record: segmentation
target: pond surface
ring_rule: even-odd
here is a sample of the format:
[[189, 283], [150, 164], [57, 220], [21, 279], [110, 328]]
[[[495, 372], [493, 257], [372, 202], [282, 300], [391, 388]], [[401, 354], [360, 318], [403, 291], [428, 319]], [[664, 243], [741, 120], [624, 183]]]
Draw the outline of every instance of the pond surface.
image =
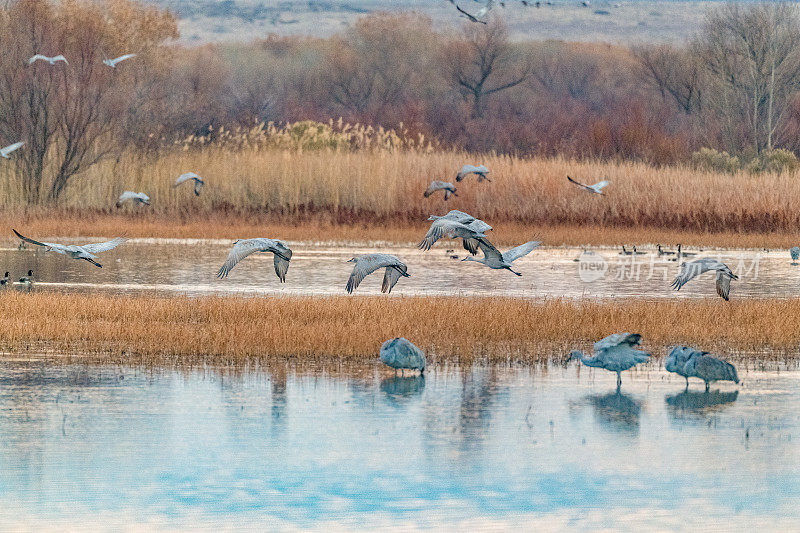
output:
[[213, 369], [171, 371], [5, 360], [0, 363], [0, 518], [5, 528], [115, 528], [132, 522], [160, 528], [208, 527], [221, 529], [436, 527], [455, 529], [537, 525], [544, 528], [678, 529], [687, 527], [793, 529], [800, 519], [800, 371], [748, 370], [739, 365], [743, 385], [721, 384], [706, 394], [698, 381], [685, 393], [683, 379], [667, 375], [654, 363], [624, 375], [621, 395], [616, 393], [614, 374], [575, 366], [434, 368], [424, 377], [398, 377], [368, 365], [349, 373], [266, 368], [224, 373]]
[[[117, 249], [101, 254], [102, 268], [52, 252], [17, 250], [16, 246], [0, 248], [0, 270], [10, 270], [12, 279], [17, 279], [33, 268], [39, 289], [94, 292], [122, 292], [141, 291], [195, 295], [219, 294], [270, 295], [325, 295], [342, 294], [353, 265], [346, 261], [356, 255], [375, 252], [392, 253], [407, 263], [411, 277], [400, 279], [392, 295], [478, 295], [491, 296], [593, 298], [625, 297], [676, 298], [716, 297], [713, 273], [705, 273], [676, 293], [668, 287], [678, 271], [678, 262], [659, 256], [651, 249], [638, 256], [620, 256], [619, 249], [597, 248], [585, 253], [580, 248], [541, 248], [513, 263], [522, 276], [518, 277], [507, 271], [492, 270], [477, 263], [460, 261], [466, 253], [452, 241], [441, 241], [428, 253], [409, 246], [372, 246], [290, 243], [294, 253], [285, 284], [279, 282], [274, 272], [272, 254], [254, 254], [238, 264], [227, 279], [220, 280], [215, 277], [231, 246], [230, 241], [166, 240], [133, 239]], [[787, 251], [720, 250], [692, 251], [699, 255], [688, 258], [713, 257], [726, 262], [742, 279], [732, 282], [731, 297], [800, 297], [800, 266], [792, 265]], [[356, 294], [379, 294], [383, 273], [377, 272], [367, 277], [357, 289]]]

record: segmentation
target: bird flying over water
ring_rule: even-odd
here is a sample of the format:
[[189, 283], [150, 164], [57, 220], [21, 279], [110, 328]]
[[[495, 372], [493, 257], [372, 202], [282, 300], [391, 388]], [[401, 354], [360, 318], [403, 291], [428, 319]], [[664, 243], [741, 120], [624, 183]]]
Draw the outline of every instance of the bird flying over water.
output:
[[568, 181], [580, 187], [589, 192], [602, 195], [602, 189], [608, 185], [610, 181], [604, 180], [599, 182], [593, 185], [586, 185], [577, 181], [573, 179], [569, 176], [567, 176]]
[[401, 277], [411, 277], [407, 272], [407, 266], [394, 255], [377, 253], [374, 254], [367, 254], [351, 258], [348, 262], [356, 263], [346, 285], [346, 291], [351, 294], [366, 276], [375, 271], [381, 268], [385, 268], [385, 272], [380, 292], [389, 293]]
[[523, 275], [511, 269], [512, 262], [528, 254], [536, 248], [540, 246], [541, 241], [531, 241], [511, 249], [505, 252], [501, 252], [485, 238], [478, 239], [478, 244], [484, 255], [483, 259], [478, 259], [468, 256], [461, 261], [472, 261], [480, 263], [492, 269], [506, 269], [518, 276]]
[[190, 180], [194, 181], [194, 194], [199, 197], [200, 192], [204, 185], [204, 179], [194, 172], [188, 172], [179, 176], [172, 187], [176, 187]]
[[491, 181], [487, 176], [489, 172], [486, 166], [482, 165], [477, 166], [466, 164], [461, 169], [457, 174], [456, 179], [457, 182], [460, 182], [470, 174], [475, 174], [478, 178], [478, 183], [484, 180]]
[[285, 282], [286, 275], [292, 255], [291, 249], [282, 241], [274, 239], [264, 238], [255, 238], [235, 241], [233, 247], [230, 251], [225, 262], [218, 272], [216, 277], [221, 278], [227, 277], [229, 273], [238, 262], [254, 253], [261, 252], [271, 252], [274, 256], [274, 266], [275, 272], [282, 283]]
[[15, 235], [23, 241], [39, 246], [43, 247], [48, 251], [54, 251], [61, 254], [69, 256], [75, 259], [80, 259], [88, 261], [98, 267], [103, 267], [97, 260], [97, 254], [103, 252], [111, 250], [124, 243], [127, 239], [123, 237], [119, 237], [105, 242], [82, 245], [66, 245], [55, 243], [40, 242], [24, 236], [12, 229]]
[[702, 258], [693, 261], [682, 263], [678, 275], [671, 284], [671, 288], [677, 291], [694, 278], [707, 271], [716, 271], [716, 288], [718, 295], [728, 302], [729, 298], [730, 286], [730, 281], [740, 279], [731, 270], [727, 265], [713, 258]]
[[426, 198], [430, 196], [436, 192], [440, 190], [444, 190], [444, 200], [447, 201], [451, 196], [457, 196], [455, 186], [451, 183], [438, 180], [433, 180], [423, 194]]
[[7, 146], [0, 149], [0, 156], [7, 159], [10, 159], [10, 154], [18, 149], [23, 146], [26, 142], [20, 141]]
[[[472, 216], [467, 213], [457, 210], [452, 210], [443, 216], [430, 215], [428, 221], [435, 221], [441, 219], [448, 219], [466, 225], [469, 229], [479, 233], [484, 233], [493, 229], [492, 227], [483, 221]], [[476, 238], [467, 237], [462, 239], [464, 249], [468, 251], [473, 255], [477, 254], [478, 248], [478, 242]]]
[[63, 55], [59, 55], [52, 57], [47, 56], [40, 54], [36, 54], [27, 61], [30, 66], [38, 60], [42, 60], [47, 62], [51, 65], [54, 65], [56, 62], [61, 61], [68, 65], [69, 63]]
[[627, 370], [640, 363], [647, 362], [650, 357], [648, 353], [633, 348], [640, 344], [641, 334], [618, 333], [607, 336], [594, 344], [595, 357], [589, 357], [577, 350], [571, 352], [569, 360], [578, 359], [586, 366], [606, 369], [617, 373], [617, 391], [621, 386], [621, 372]]
[[477, 231], [468, 225], [445, 217], [441, 217], [434, 220], [424, 238], [419, 245], [419, 248], [425, 251], [429, 250], [440, 238], [447, 237], [453, 239], [459, 238], [466, 240], [485, 238], [485, 234], [481, 231]]
[[104, 59], [103, 62], [106, 65], [114, 69], [118, 63], [137, 56], [133, 53], [129, 53], [118, 57], [113, 59]]
[[150, 205], [150, 201], [149, 196], [142, 192], [124, 191], [120, 196], [116, 203], [116, 207], [119, 208], [126, 202], [131, 200], [135, 203], [139, 205]]

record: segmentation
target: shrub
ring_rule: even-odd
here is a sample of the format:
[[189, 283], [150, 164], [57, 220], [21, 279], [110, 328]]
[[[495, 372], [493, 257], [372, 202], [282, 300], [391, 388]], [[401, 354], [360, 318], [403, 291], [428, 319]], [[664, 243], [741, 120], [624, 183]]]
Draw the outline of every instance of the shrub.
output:
[[728, 152], [722, 151], [721, 152], [711, 148], [702, 148], [691, 155], [691, 163], [694, 168], [702, 170], [733, 173], [740, 168], [740, 163], [739, 158], [735, 156], [731, 156]]
[[784, 149], [772, 149], [774, 150], [764, 151], [749, 162], [746, 167], [749, 172], [755, 174], [766, 172], [776, 173], [791, 172], [795, 171], [800, 166], [800, 162], [792, 151]]

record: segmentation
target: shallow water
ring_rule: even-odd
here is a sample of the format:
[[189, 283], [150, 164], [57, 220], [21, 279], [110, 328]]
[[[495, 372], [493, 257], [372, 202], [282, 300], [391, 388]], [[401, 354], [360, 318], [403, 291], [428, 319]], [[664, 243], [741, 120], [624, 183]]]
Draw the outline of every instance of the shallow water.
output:
[[552, 528], [676, 529], [689, 526], [787, 528], [800, 520], [800, 372], [740, 370], [743, 385], [721, 384], [706, 395], [698, 382], [685, 393], [683, 379], [668, 376], [654, 365], [624, 375], [622, 393], [615, 393], [615, 375], [586, 368], [437, 367], [421, 377], [396, 377], [370, 365], [355, 374], [264, 369], [227, 374], [212, 370], [148, 370], [5, 360], [0, 363], [0, 524], [36, 529], [43, 527], [103, 527], [145, 522], [159, 527], [302, 528], [409, 526], [444, 528], [518, 526], [532, 523]]
[[[345, 261], [356, 255], [373, 252], [393, 253], [407, 263], [411, 277], [402, 279], [391, 294], [404, 295], [485, 295], [539, 298], [547, 297], [590, 298], [625, 297], [670, 298], [715, 297], [714, 273], [706, 273], [675, 293], [669, 286], [678, 269], [678, 263], [657, 255], [651, 248], [642, 256], [621, 256], [616, 248], [595, 248], [590, 255], [577, 248], [540, 248], [514, 264], [522, 276], [518, 277], [507, 271], [492, 270], [476, 263], [460, 261], [466, 254], [451, 241], [445, 241], [427, 253], [409, 246], [371, 246], [291, 243], [294, 253], [285, 284], [280, 284], [273, 270], [272, 254], [255, 254], [240, 262], [227, 279], [220, 280], [215, 277], [231, 246], [231, 241], [163, 240], [134, 239], [117, 249], [102, 254], [103, 269], [51, 252], [22, 251], [9, 247], [0, 249], [0, 270], [10, 270], [14, 280], [33, 268], [39, 289], [94, 292], [119, 292], [142, 291], [196, 295], [211, 294], [342, 294], [353, 266]], [[714, 257], [725, 261], [743, 279], [732, 282], [731, 298], [800, 296], [800, 267], [792, 265], [787, 251], [768, 252], [747, 250], [696, 251], [698, 257]], [[383, 273], [374, 273], [366, 278], [356, 294], [379, 294]]]

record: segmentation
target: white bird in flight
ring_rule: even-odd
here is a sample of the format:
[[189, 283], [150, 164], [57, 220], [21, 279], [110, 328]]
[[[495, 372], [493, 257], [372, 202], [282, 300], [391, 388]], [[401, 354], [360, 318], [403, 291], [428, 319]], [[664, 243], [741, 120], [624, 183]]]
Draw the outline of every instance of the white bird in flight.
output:
[[426, 235], [419, 245], [419, 248], [425, 251], [429, 250], [440, 238], [447, 237], [453, 239], [459, 238], [465, 240], [464, 246], [468, 249], [469, 244], [465, 241], [483, 238], [485, 238], [485, 234], [464, 223], [445, 217], [436, 218], [432, 223]]
[[486, 239], [478, 239], [478, 244], [484, 256], [481, 260], [470, 256], [465, 257], [462, 261], [472, 261], [480, 263], [492, 269], [506, 269], [518, 276], [523, 275], [511, 268], [512, 262], [528, 254], [536, 248], [540, 246], [541, 241], [531, 241], [511, 249], [505, 252], [501, 252], [491, 243]]
[[137, 56], [133, 53], [129, 53], [118, 57], [113, 59], [104, 59], [103, 62], [106, 65], [114, 69], [118, 63], [125, 60], [126, 60]]
[[728, 302], [730, 289], [730, 281], [740, 279], [731, 270], [727, 265], [713, 258], [702, 258], [693, 261], [682, 263], [678, 275], [671, 284], [671, 288], [677, 291], [683, 286], [694, 278], [703, 273], [709, 271], [716, 271], [716, 290], [719, 296]]
[[569, 176], [567, 176], [568, 181], [578, 186], [591, 193], [603, 195], [602, 190], [605, 187], [609, 184], [609, 181], [605, 180], [599, 182], [593, 185], [586, 185], [577, 181], [573, 179]]
[[188, 172], [179, 176], [172, 187], [176, 187], [190, 180], [194, 181], [194, 194], [199, 197], [200, 191], [204, 185], [204, 179], [194, 172]]
[[478, 183], [484, 180], [491, 181], [487, 176], [489, 172], [486, 166], [482, 165], [477, 166], [466, 164], [461, 169], [457, 174], [456, 179], [457, 183], [461, 181], [470, 174], [475, 174], [478, 178]]
[[116, 203], [116, 207], [119, 208], [126, 202], [130, 200], [139, 205], [150, 205], [150, 200], [149, 196], [144, 193], [140, 192], [128, 191], [124, 191], [119, 197], [118, 201]]
[[46, 56], [41, 54], [37, 54], [28, 59], [28, 64], [31, 65], [38, 60], [42, 60], [47, 62], [51, 65], [54, 65], [56, 62], [61, 61], [68, 65], [69, 63], [63, 55], [59, 55], [52, 57]]
[[346, 285], [346, 291], [351, 294], [366, 276], [378, 269], [386, 268], [380, 292], [389, 293], [401, 277], [411, 277], [407, 272], [407, 266], [394, 255], [386, 254], [376, 253], [374, 254], [367, 254], [351, 258], [348, 262], [356, 263]]
[[10, 159], [10, 154], [18, 149], [23, 146], [26, 142], [20, 141], [7, 146], [0, 149], [0, 156], [7, 159]]
[[487, 0], [486, 4], [474, 15], [469, 13], [456, 4], [457, 10], [465, 16], [472, 22], [477, 23], [487, 24], [486, 20], [482, 20], [488, 13], [493, 7], [494, 0]]
[[617, 373], [617, 391], [621, 386], [621, 372], [627, 370], [640, 363], [647, 362], [650, 357], [649, 353], [634, 349], [640, 342], [641, 338], [640, 334], [619, 333], [610, 335], [595, 343], [594, 348], [596, 355], [592, 357], [588, 357], [580, 351], [572, 351], [569, 360], [577, 359], [587, 366], [601, 368]]
[[282, 283], [284, 282], [289, 266], [292, 255], [291, 249], [282, 241], [276, 239], [262, 238], [253, 238], [251, 239], [237, 240], [230, 251], [224, 264], [219, 270], [217, 274], [217, 278], [225, 278], [238, 262], [252, 254], [258, 252], [271, 252], [274, 256], [274, 268], [276, 274]]
[[449, 200], [450, 196], [459, 196], [456, 194], [457, 188], [451, 183], [438, 180], [433, 180], [423, 194], [423, 196], [427, 198], [436, 192], [440, 190], [444, 190], [444, 199], [445, 201]]
[[48, 251], [54, 251], [61, 254], [67, 255], [75, 259], [80, 259], [88, 261], [98, 267], [103, 267], [97, 260], [97, 253], [108, 251], [126, 242], [127, 238], [119, 237], [105, 242], [82, 245], [66, 245], [55, 243], [39, 242], [24, 236], [12, 229], [15, 235], [22, 240], [35, 245], [44, 247]]

